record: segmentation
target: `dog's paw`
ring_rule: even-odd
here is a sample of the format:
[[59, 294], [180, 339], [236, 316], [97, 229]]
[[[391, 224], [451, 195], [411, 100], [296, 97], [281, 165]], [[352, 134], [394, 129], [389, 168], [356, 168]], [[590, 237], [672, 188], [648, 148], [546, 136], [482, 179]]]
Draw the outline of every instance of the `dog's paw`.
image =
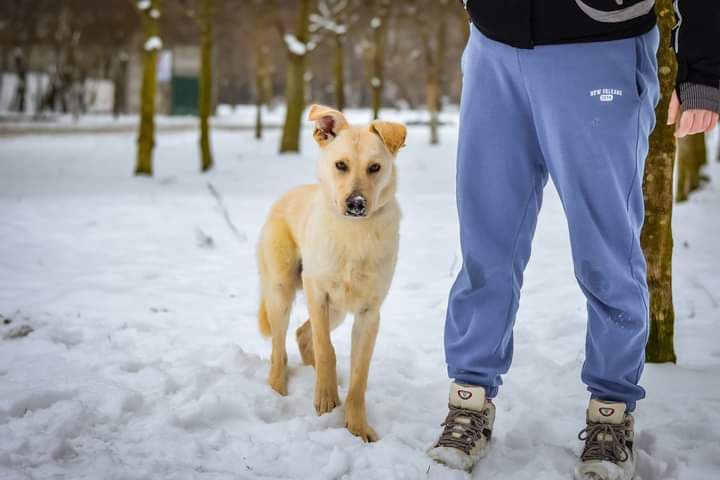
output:
[[271, 367], [270, 376], [269, 374], [268, 383], [271, 388], [281, 395], [286, 396], [288, 392], [287, 389], [287, 372], [286, 368], [275, 368]]
[[372, 427], [369, 426], [366, 421], [361, 421], [356, 423], [346, 420], [346, 427], [353, 435], [357, 436], [361, 439], [366, 442], [373, 442], [377, 441], [379, 437]]
[[331, 412], [334, 408], [340, 405], [339, 394], [338, 396], [337, 386], [327, 386], [317, 385], [315, 391], [315, 398], [314, 403], [317, 414], [320, 415]]

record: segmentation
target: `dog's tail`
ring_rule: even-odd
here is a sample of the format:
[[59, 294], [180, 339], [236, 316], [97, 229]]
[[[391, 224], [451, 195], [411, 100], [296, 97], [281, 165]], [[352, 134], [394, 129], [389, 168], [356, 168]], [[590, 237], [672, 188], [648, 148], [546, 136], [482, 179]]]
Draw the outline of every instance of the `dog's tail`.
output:
[[264, 299], [261, 299], [258, 314], [258, 325], [260, 333], [265, 337], [270, 337], [272, 332], [271, 331], [271, 326], [267, 316], [267, 311]]

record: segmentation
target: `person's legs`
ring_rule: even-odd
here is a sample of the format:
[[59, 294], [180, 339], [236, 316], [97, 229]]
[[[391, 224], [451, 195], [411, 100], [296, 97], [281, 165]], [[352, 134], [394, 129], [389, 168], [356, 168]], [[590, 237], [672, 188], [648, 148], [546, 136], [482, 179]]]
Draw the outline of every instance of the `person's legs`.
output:
[[507, 372], [511, 363], [513, 344], [512, 331], [524, 269], [527, 263], [547, 175], [533, 124], [528, 95], [518, 60], [518, 50], [488, 39], [471, 26], [472, 34], [463, 57], [463, 85], [457, 170], [457, 201], [463, 264], [450, 293], [445, 329], [445, 349], [449, 376], [459, 383], [485, 387], [488, 397], [495, 396], [503, 374]]
[[643, 218], [642, 180], [649, 135], [654, 126], [654, 108], [658, 99], [657, 67], [655, 57], [658, 41], [657, 30], [640, 37], [608, 42], [547, 46], [521, 52], [520, 63], [526, 76], [540, 144], [552, 178], [562, 199], [568, 220], [576, 277], [587, 299], [588, 317], [586, 356], [582, 377], [593, 398], [626, 403], [630, 412], [645, 393], [638, 383], [644, 364], [644, 352], [648, 331], [648, 294], [645, 263], [640, 244], [640, 234]]

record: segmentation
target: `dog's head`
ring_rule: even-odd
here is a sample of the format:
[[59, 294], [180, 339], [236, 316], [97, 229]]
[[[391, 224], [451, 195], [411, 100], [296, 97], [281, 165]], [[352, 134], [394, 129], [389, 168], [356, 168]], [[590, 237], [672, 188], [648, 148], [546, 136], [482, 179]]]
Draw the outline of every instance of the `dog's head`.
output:
[[396, 185], [395, 158], [400, 148], [404, 146], [406, 135], [406, 127], [399, 123], [375, 121], [364, 127], [351, 127], [342, 113], [326, 106], [312, 105], [307, 118], [315, 123], [313, 136], [321, 148], [321, 155], [318, 167], [318, 175], [323, 191], [336, 210], [342, 215], [353, 218], [367, 218], [377, 211], [394, 197]]

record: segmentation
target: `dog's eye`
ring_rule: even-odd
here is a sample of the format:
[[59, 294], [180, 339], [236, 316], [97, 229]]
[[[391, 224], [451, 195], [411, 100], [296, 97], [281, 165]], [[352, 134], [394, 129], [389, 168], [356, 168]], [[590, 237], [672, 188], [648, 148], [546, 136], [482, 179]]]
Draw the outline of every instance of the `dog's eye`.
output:
[[376, 173], [381, 170], [381, 165], [377, 163], [374, 163], [369, 166], [367, 170], [369, 174], [370, 173]]
[[345, 162], [341, 161], [339, 161], [335, 163], [336, 168], [340, 171], [344, 172], [348, 171], [348, 166]]

